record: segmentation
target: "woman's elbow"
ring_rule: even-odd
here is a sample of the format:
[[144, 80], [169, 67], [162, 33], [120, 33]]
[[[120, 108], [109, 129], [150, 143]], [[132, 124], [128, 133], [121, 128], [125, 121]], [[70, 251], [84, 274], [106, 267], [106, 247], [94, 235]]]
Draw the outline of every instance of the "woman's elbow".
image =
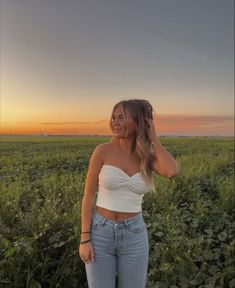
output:
[[171, 179], [180, 175], [180, 173], [178, 169], [174, 171], [172, 171], [172, 172], [168, 174], [168, 178]]

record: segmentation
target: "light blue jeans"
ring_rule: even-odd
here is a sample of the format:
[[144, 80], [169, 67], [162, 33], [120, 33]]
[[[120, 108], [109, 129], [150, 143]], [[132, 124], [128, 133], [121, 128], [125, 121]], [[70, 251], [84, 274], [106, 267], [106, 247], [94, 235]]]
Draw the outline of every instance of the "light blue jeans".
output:
[[118, 276], [118, 288], [146, 288], [148, 270], [149, 250], [149, 243], [147, 230], [142, 213], [121, 221], [116, 222], [103, 217], [98, 211], [94, 210], [91, 223], [91, 236], [95, 257], [95, 262], [85, 263], [86, 274], [89, 288], [115, 288], [116, 273]]

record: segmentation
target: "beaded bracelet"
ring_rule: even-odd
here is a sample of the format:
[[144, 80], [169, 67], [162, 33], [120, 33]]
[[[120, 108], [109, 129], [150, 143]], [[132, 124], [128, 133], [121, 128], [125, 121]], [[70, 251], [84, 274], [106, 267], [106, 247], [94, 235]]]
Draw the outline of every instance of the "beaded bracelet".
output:
[[80, 244], [84, 244], [90, 242], [91, 240], [92, 239], [87, 239], [89, 240], [81, 241]]

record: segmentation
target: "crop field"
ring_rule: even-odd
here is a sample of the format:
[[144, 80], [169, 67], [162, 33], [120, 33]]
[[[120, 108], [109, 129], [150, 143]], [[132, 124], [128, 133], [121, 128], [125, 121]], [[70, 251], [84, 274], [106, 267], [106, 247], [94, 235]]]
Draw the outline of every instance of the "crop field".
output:
[[[62, 288], [88, 287], [86, 279], [85, 266], [79, 257], [77, 248], [80, 241], [81, 207], [86, 174], [91, 154], [98, 144], [109, 141], [110, 137], [14, 136], [1, 136], [0, 157], [0, 287], [5, 288], [21, 287], [32, 288]], [[180, 138], [161, 137], [160, 141], [177, 161], [180, 171], [180, 176], [170, 179], [164, 178], [154, 173], [154, 181], [157, 192], [147, 192], [143, 197], [142, 209], [149, 236], [149, 246], [148, 288], [190, 288], [235, 287], [235, 260], [234, 249], [235, 245], [234, 166], [234, 138], [206, 138], [202, 137]]]

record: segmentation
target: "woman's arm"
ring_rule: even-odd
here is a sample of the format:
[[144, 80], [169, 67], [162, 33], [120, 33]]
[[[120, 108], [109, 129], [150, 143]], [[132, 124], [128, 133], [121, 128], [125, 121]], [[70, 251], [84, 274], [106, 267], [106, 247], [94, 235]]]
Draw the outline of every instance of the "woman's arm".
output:
[[[105, 155], [105, 145], [101, 144], [96, 147], [91, 156], [87, 173], [85, 186], [83, 200], [82, 199], [81, 218], [81, 232], [83, 232], [90, 231], [91, 227], [91, 223], [94, 203], [95, 196], [97, 191], [98, 181], [98, 176], [101, 168], [103, 164], [103, 155]], [[81, 234], [81, 241], [90, 239], [90, 233], [84, 233], [86, 234]]]
[[176, 161], [172, 156], [162, 145], [159, 138], [156, 134], [155, 126], [153, 120], [146, 118], [144, 118], [146, 121], [148, 125], [147, 132], [150, 140], [153, 146], [154, 150], [155, 157], [151, 164], [152, 164], [152, 168], [155, 172], [161, 176], [168, 178], [172, 178], [179, 175], [179, 169]]
[[152, 140], [152, 145], [153, 145], [156, 157], [153, 161], [152, 166], [153, 170], [161, 176], [168, 178], [172, 178], [178, 176], [179, 174], [179, 169], [176, 161], [168, 151], [164, 148], [160, 142], [160, 140], [156, 135]]

